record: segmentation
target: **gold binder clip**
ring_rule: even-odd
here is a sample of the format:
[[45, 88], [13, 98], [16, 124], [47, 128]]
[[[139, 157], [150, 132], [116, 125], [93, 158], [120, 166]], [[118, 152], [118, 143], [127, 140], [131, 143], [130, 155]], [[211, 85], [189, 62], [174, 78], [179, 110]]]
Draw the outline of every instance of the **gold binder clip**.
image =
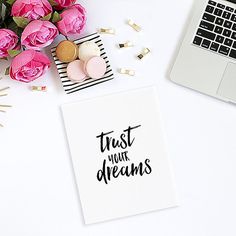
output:
[[138, 56], [137, 56], [140, 60], [144, 58], [145, 56], [151, 52], [150, 49], [146, 48], [144, 49], [143, 50]]
[[125, 74], [130, 76], [134, 76], [135, 75], [135, 71], [133, 70], [121, 68], [117, 71], [121, 74]]
[[129, 26], [133, 27], [132, 28], [138, 32], [139, 32], [143, 29], [142, 28], [131, 20], [127, 20], [129, 21], [127, 22]]
[[100, 33], [105, 34], [113, 34], [114, 35], [115, 34], [115, 30], [112, 28], [101, 28], [99, 31]]
[[[1, 104], [0, 105], [0, 111], [1, 113], [5, 113], [7, 111], [3, 109], [5, 108], [12, 107], [11, 105]], [[5, 88], [1, 88], [0, 91], [1, 95], [0, 93], [0, 97], [5, 96], [7, 96], [7, 93], [1, 93], [4, 92], [9, 89], [11, 88], [9, 87], [3, 87]], [[0, 127], [5, 127], [1, 124], [0, 122]]]
[[[10, 87], [3, 87], [5, 88], [1, 88], [0, 91], [1, 92], [6, 92], [4, 91], [10, 89]], [[7, 96], [7, 93], [3, 93], [5, 94], [0, 94], [0, 97]]]
[[11, 105], [7, 105], [3, 104], [5, 105], [1, 104], [0, 103], [0, 107], [6, 108], [11, 107], [13, 106]]
[[33, 91], [39, 91], [46, 92], [47, 91], [47, 87], [45, 86], [32, 86], [31, 89]]
[[127, 42], [119, 44], [119, 48], [124, 48], [133, 47], [134, 45], [132, 42], [128, 41]]
[[4, 91], [8, 89], [10, 89], [10, 87], [3, 87], [5, 88], [1, 88], [0, 91], [0, 92]]

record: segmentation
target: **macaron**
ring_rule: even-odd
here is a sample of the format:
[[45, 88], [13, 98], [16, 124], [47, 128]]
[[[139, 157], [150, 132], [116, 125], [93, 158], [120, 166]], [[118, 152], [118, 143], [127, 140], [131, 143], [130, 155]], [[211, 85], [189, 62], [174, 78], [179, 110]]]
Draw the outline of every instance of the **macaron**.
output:
[[69, 63], [67, 67], [67, 75], [70, 80], [76, 82], [80, 83], [84, 81], [85, 79], [86, 81], [87, 76], [84, 71], [84, 62], [83, 62], [80, 60], [76, 60], [74, 61]]
[[78, 46], [74, 43], [73, 42], [68, 40], [64, 40], [59, 43], [56, 49], [56, 55], [59, 60], [66, 63], [71, 62], [78, 58]]
[[93, 57], [98, 56], [100, 56], [100, 50], [97, 44], [93, 42], [89, 41], [82, 43], [79, 47], [79, 56], [80, 60], [86, 61]]
[[96, 79], [102, 78], [106, 72], [106, 63], [104, 59], [98, 56], [97, 56], [89, 59], [84, 65], [84, 70], [87, 75], [91, 78]]

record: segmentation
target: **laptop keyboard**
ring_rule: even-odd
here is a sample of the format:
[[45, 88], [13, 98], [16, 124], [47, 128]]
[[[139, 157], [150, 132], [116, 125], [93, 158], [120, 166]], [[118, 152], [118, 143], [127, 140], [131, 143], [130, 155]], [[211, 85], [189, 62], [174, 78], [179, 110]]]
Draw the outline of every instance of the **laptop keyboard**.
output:
[[195, 37], [192, 44], [199, 46], [203, 48], [229, 57], [236, 60], [236, 9], [217, 3], [214, 1], [208, 1], [208, 4], [205, 10]]

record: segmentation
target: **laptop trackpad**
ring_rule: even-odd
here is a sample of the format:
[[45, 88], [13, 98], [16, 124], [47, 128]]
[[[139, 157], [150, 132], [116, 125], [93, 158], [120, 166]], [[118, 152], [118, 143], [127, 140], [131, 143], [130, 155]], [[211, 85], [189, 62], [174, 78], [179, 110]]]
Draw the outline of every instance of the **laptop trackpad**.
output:
[[232, 63], [228, 63], [227, 67], [226, 68], [222, 79], [218, 90], [217, 93], [219, 95], [227, 99], [231, 100], [236, 101], [236, 64]]

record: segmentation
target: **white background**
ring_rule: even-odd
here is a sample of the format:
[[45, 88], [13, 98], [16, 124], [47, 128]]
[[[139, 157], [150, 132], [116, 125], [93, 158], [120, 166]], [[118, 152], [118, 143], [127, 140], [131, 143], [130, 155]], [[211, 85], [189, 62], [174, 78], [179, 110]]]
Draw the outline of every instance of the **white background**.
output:
[[[236, 190], [235, 185], [236, 173], [235, 169], [236, 163], [236, 107], [178, 86], [168, 80], [168, 72], [172, 64], [188, 21], [191, 16], [192, 0], [161, 0], [102, 0], [96, 1], [84, 0], [80, 2], [88, 9], [88, 21], [86, 33], [91, 33], [101, 27], [114, 27], [118, 31], [116, 36], [104, 36], [105, 45], [115, 71], [119, 67], [135, 68], [137, 76], [132, 78], [116, 74], [116, 79], [112, 81], [80, 92], [70, 96], [64, 94], [54, 65], [43, 79], [35, 81], [32, 85], [42, 84], [47, 85], [50, 90], [46, 93], [30, 92], [28, 84], [18, 83], [6, 77], [0, 81], [0, 87], [7, 85], [11, 86], [10, 95], [5, 98], [0, 98], [1, 103], [9, 103], [13, 105], [7, 114], [0, 114], [0, 123], [4, 124], [6, 128], [0, 129], [0, 235], [7, 236], [62, 236], [66, 235], [75, 236], [80, 235], [87, 236], [94, 235], [99, 236], [122, 235], [201, 236], [210, 236], [235, 235]], [[75, 184], [71, 162], [60, 111], [60, 105], [64, 103], [145, 86], [152, 84], [157, 85], [161, 102], [162, 110], [170, 156], [174, 168], [180, 203], [180, 207], [90, 226], [84, 226], [77, 189]], [[134, 56], [145, 46], [151, 47], [152, 55], [141, 62], [137, 61]], [[124, 40], [133, 40], [137, 45], [134, 49], [119, 51], [115, 45]], [[140, 35], [125, 25], [126, 18], [131, 18], [144, 27]], [[89, 118], [96, 122], [96, 117]]]

